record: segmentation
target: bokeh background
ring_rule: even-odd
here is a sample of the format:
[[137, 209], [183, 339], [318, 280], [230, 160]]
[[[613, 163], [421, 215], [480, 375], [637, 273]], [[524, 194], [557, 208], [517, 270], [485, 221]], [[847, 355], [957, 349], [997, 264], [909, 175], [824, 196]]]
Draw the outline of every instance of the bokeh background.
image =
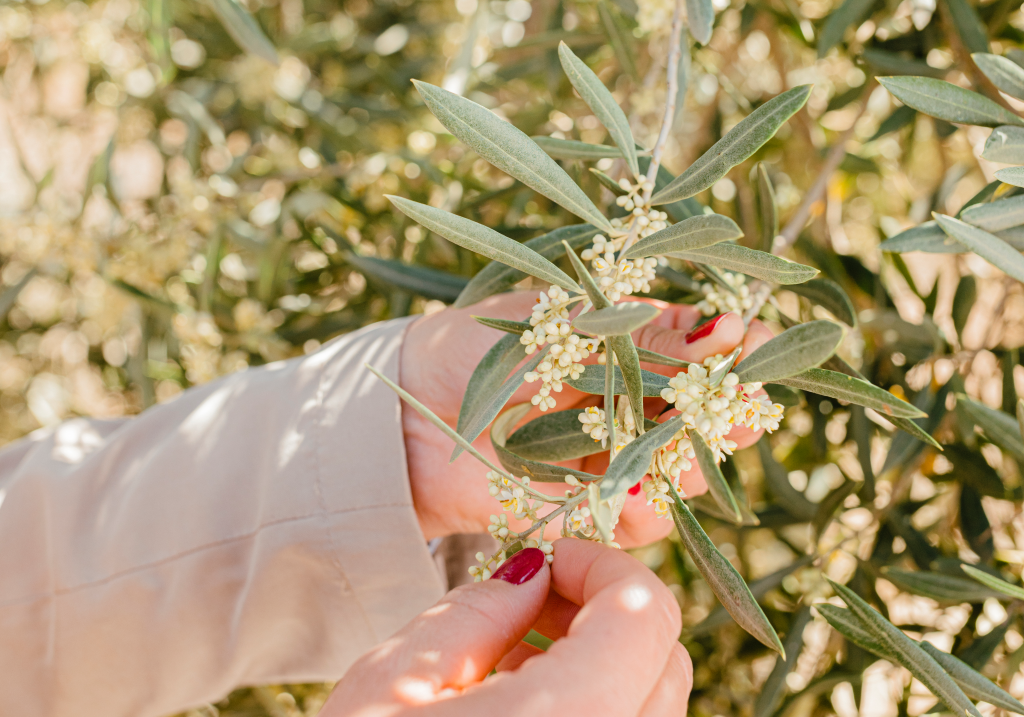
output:
[[[639, 142], [651, 146], [659, 128], [672, 1], [664, 0], [251, 0], [243, 3], [276, 49], [277, 63], [236, 43], [215, 12], [223, 3], [194, 0], [32, 1], [0, 4], [0, 445], [73, 416], [128, 416], [227, 373], [313, 351], [329, 338], [375, 321], [443, 309], [484, 262], [390, 210], [384, 194], [398, 194], [463, 214], [521, 240], [576, 220], [460, 146], [426, 110], [409, 81], [417, 77], [464, 94], [533, 134], [605, 143], [606, 133], [563, 76], [554, 50], [563, 39], [594, 68], [626, 109]], [[784, 222], [817, 182], [824, 186], [793, 254], [843, 284], [861, 315], [840, 353], [879, 384], [931, 410], [927, 429], [954, 448], [941, 454], [894, 432], [883, 417], [805, 396], [776, 436], [727, 464], [760, 524], [729, 526], [705, 504], [704, 528], [754, 587], [793, 654], [784, 668], [717, 610], [715, 599], [674, 539], [636, 552], [678, 592], [696, 670], [693, 715], [918, 715], [934, 703], [908, 673], [846, 644], [807, 606], [832, 594], [822, 574], [853, 583], [881, 604], [896, 625], [963, 652], [1018, 697], [1024, 694], [1022, 606], [989, 598], [961, 604], [923, 597], [884, 578], [887, 565], [936, 571], [961, 560], [990, 562], [1012, 578], [1024, 567], [1020, 472], [1017, 461], [981, 439], [952, 407], [955, 390], [1011, 412], [1022, 379], [1017, 348], [1024, 340], [1022, 288], [974, 255], [881, 255], [878, 242], [939, 212], [954, 214], [999, 168], [978, 158], [988, 130], [954, 127], [902, 108], [872, 79], [876, 73], [928, 74], [995, 93], [976, 76], [955, 11], [970, 8], [992, 53], [1015, 49], [1024, 37], [1020, 0], [999, 0], [978, 6], [921, 0], [832, 3], [827, 0], [716, 0], [716, 28], [708, 46], [693, 48], [685, 97], [667, 148], [665, 165], [677, 174], [756, 105], [796, 84], [815, 84], [809, 103], [755, 158], [768, 165]], [[286, 717], [317, 714], [329, 685], [253, 687], [187, 714]], [[750, 161], [699, 197], [716, 212], [734, 217], [754, 244], [759, 231]], [[678, 278], [656, 283], [656, 297], [696, 302], [693, 286]], [[595, 199], [613, 199], [580, 161], [563, 163]], [[836, 172], [821, 175], [825, 154], [843, 137], [847, 154]], [[783, 291], [779, 301], [792, 315], [815, 316], [816, 308]], [[593, 165], [617, 178], [622, 168], [609, 158]], [[314, 233], [312, 219], [332, 230]]]

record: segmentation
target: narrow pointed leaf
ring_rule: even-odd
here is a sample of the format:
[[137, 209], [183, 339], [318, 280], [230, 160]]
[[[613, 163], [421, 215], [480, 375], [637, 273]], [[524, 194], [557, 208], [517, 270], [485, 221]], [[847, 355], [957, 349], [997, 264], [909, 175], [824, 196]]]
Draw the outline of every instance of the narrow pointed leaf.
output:
[[[501, 411], [512, 396], [524, 383], [525, 374], [536, 369], [547, 354], [549, 346], [540, 351], [498, 386], [487, 393], [481, 392], [480, 396], [475, 400], [464, 421], [460, 412], [459, 422], [464, 424], [464, 428], [459, 432], [470, 444], [479, 437]], [[455, 447], [448, 463], [454, 462], [464, 450], [460, 445]]]
[[808, 299], [813, 304], [823, 307], [844, 323], [852, 327], [857, 326], [856, 315], [852, 302], [842, 287], [830, 279], [826, 278], [815, 278], [801, 284], [790, 286], [789, 290]]
[[987, 599], [1003, 597], [998, 591], [985, 587], [968, 578], [934, 572], [904, 570], [891, 567], [883, 568], [882, 576], [900, 589], [912, 594], [927, 597], [944, 604], [981, 603]]
[[278, 54], [273, 44], [267, 37], [253, 16], [236, 0], [208, 0], [210, 6], [227, 32], [240, 48], [252, 55], [260, 57], [276, 66], [279, 62]]
[[527, 423], [509, 436], [505, 442], [505, 447], [526, 459], [547, 462], [556, 462], [576, 459], [591, 455], [603, 450], [601, 441], [596, 441], [583, 431], [579, 417], [583, 412], [580, 408], [545, 413]]
[[916, 439], [929, 445], [939, 451], [944, 451], [943, 446], [927, 431], [911, 419], [886, 415], [886, 419], [890, 421], [893, 425]]
[[437, 208], [392, 195], [386, 197], [402, 212], [426, 228], [465, 248], [573, 292], [583, 292], [577, 283], [555, 265], [533, 250], [489, 228], [470, 220]]
[[626, 302], [600, 309], [583, 314], [573, 320], [573, 326], [592, 335], [603, 336], [619, 336], [626, 335], [648, 323], [661, 313], [660, 309], [651, 304], [644, 302]]
[[687, 16], [687, 25], [692, 36], [699, 44], [705, 45], [710, 41], [713, 29], [714, 17], [714, 9], [712, 0], [686, 0]]
[[[476, 303], [492, 295], [506, 291], [525, 278], [527, 274], [498, 261], [491, 261], [472, 278], [459, 295], [454, 304], [454, 308], [463, 308]], [[562, 227], [524, 242], [523, 246], [530, 248], [546, 259], [553, 261], [561, 256], [565, 251], [563, 241], [576, 250], [589, 244], [598, 231], [595, 227], [587, 224]]]
[[654, 452], [671, 441], [675, 434], [682, 426], [681, 418], [676, 416], [649, 430], [625, 446], [610, 463], [600, 487], [601, 500], [611, 499], [632, 487], [648, 472]]
[[1024, 126], [1024, 120], [993, 101], [981, 95], [944, 81], [925, 77], [878, 77], [879, 82], [892, 94], [906, 105], [931, 116], [953, 123], [994, 127], [1000, 125]]
[[840, 324], [825, 320], [817, 320], [795, 326], [774, 337], [751, 353], [733, 369], [742, 382], [755, 382], [766, 383], [793, 376], [820, 364], [834, 354], [842, 340], [844, 332]]
[[448, 302], [454, 301], [467, 286], [467, 280], [463, 277], [427, 267], [406, 264], [400, 261], [371, 257], [360, 256], [352, 252], [345, 252], [345, 260], [369, 278], [428, 298]]
[[994, 174], [997, 179], [1006, 184], [1019, 187], [1024, 187], [1024, 167], [1010, 167], [998, 170]]
[[978, 582], [994, 590], [1003, 595], [1020, 600], [1024, 600], [1024, 588], [1002, 580], [991, 574], [968, 565], [962, 565], [961, 567], [964, 572]]
[[957, 408], [966, 413], [974, 424], [980, 426], [989, 440], [1004, 450], [1009, 452], [1019, 460], [1024, 460], [1024, 439], [1021, 434], [1018, 422], [1010, 415], [973, 400], [961, 394], [957, 394]]
[[[594, 279], [584, 264], [570, 247], [566, 244], [566, 252], [583, 288], [595, 309], [600, 310], [611, 308], [614, 304], [603, 292]], [[582, 318], [586, 315], [581, 314], [577, 319]]]
[[525, 134], [480, 105], [441, 88], [414, 80], [415, 85], [430, 110], [451, 133], [468, 145], [487, 161], [598, 228], [611, 230], [610, 223], [566, 173], [535, 143]]
[[883, 658], [898, 662], [895, 656], [887, 650], [863, 624], [859, 618], [850, 610], [826, 603], [818, 603], [813, 606], [836, 631], [858, 646]]
[[788, 472], [784, 466], [777, 462], [772, 454], [768, 435], [764, 434], [757, 445], [761, 459], [765, 481], [777, 503], [788, 513], [799, 520], [806, 522], [812, 520], [817, 512], [817, 504], [813, 503], [806, 498], [803, 492], [793, 487], [788, 478]]
[[990, 161], [1011, 164], [1024, 164], [1024, 128], [1012, 126], [998, 126], [991, 133], [986, 141], [984, 149], [981, 156]]
[[797, 660], [802, 652], [804, 630], [811, 617], [811, 610], [810, 606], [804, 606], [793, 616], [785, 639], [784, 646], [786, 657], [777, 656], [775, 666], [760, 691], [754, 704], [753, 717], [770, 717], [775, 714], [781, 702], [787, 686], [786, 678], [796, 667]]
[[[608, 445], [614, 448], [617, 444], [616, 427], [615, 385], [617, 377], [621, 377], [621, 369], [615, 368], [614, 351], [610, 341], [606, 340], [604, 357], [605, 361], [603, 405], [605, 413], [605, 422], [607, 434]], [[609, 460], [615, 456], [610, 453]], [[625, 382], [623, 381], [622, 386], [625, 390]]]
[[525, 331], [534, 328], [527, 322], [476, 316], [471, 317], [483, 325], [513, 334], [522, 335]]
[[588, 169], [599, 182], [599, 183], [617, 196], [627, 194], [618, 183], [611, 177], [605, 173], [593, 167]]
[[[564, 383], [581, 392], [593, 395], [603, 395], [605, 390], [605, 365], [590, 364], [586, 366], [578, 379], [567, 377], [563, 379]], [[658, 374], [641, 369], [645, 397], [660, 397], [662, 390], [669, 387], [669, 378]], [[626, 395], [626, 385], [622, 377], [621, 367], [616, 366], [614, 371], [615, 379], [614, 390], [616, 395]]]
[[949, 11], [953, 31], [958, 35], [966, 50], [973, 53], [986, 53], [988, 48], [987, 30], [975, 9], [967, 0], [943, 0]]
[[1024, 715], [1024, 706], [1010, 694], [992, 682], [965, 662], [950, 654], [940, 650], [926, 641], [921, 641], [920, 646], [941, 666], [969, 697], [980, 701], [984, 701], [1011, 712]]
[[638, 432], [644, 433], [644, 426], [643, 400], [644, 394], [643, 376], [644, 372], [639, 365], [639, 357], [632, 339], [629, 334], [608, 336], [607, 340], [612, 348], [616, 359], [622, 372], [628, 398]]
[[830, 581], [836, 591], [876, 641], [935, 695], [947, 705], [955, 714], [982, 717], [976, 707], [937, 662], [915, 642], [886, 620], [866, 602], [847, 587]]
[[636, 347], [638, 356], [641, 361], [658, 365], [684, 368], [689, 366], [691, 362], [671, 357], [639, 347]]
[[689, 433], [696, 460], [710, 492], [716, 503], [726, 516], [736, 524], [742, 523], [742, 516], [739, 505], [718, 464], [711, 449], [701, 435], [695, 432]]
[[1024, 99], [1024, 69], [1009, 59], [1004, 57], [984, 52], [976, 52], [971, 56], [978, 67], [999, 90], [1017, 99]]
[[763, 104], [742, 120], [685, 171], [652, 197], [653, 204], [666, 204], [691, 197], [707, 189], [724, 176], [733, 167], [747, 159], [770, 139], [782, 125], [806, 103], [811, 89], [811, 85], [803, 85], [783, 93]]
[[961, 220], [967, 223], [989, 232], [997, 232], [1024, 224], [1024, 196], [1016, 196], [991, 202], [978, 204], [969, 207], [960, 214]]
[[673, 486], [669, 488], [674, 502], [671, 506], [674, 522], [683, 544], [707, 583], [723, 606], [740, 626], [766, 646], [785, 656], [785, 651], [777, 634], [745, 582], [733, 566], [713, 544]]
[[616, 147], [587, 143], [575, 140], [570, 140], [544, 136], [535, 136], [530, 138], [551, 158], [562, 160], [578, 160], [589, 161], [607, 158], [622, 158], [622, 152]]
[[968, 253], [968, 248], [945, 233], [936, 221], [929, 221], [906, 230], [882, 242], [879, 248], [884, 252], [901, 253], [918, 251], [930, 253]]
[[671, 252], [681, 252], [701, 249], [725, 241], [741, 238], [744, 234], [732, 219], [719, 214], [708, 214], [691, 217], [645, 237], [632, 246], [623, 254], [623, 258], [630, 259], [667, 254]]
[[897, 131], [911, 124], [917, 116], [917, 111], [906, 105], [901, 105], [894, 110], [886, 119], [882, 121], [874, 134], [867, 141], [872, 142], [892, 132]]
[[831, 49], [841, 42], [846, 30], [851, 26], [859, 26], [868, 15], [876, 3], [876, 0], [846, 0], [827, 17], [818, 37], [817, 51], [819, 59], [825, 57]]
[[758, 193], [758, 207], [761, 224], [761, 231], [762, 237], [761, 250], [771, 254], [775, 237], [779, 235], [779, 223], [774, 188], [764, 164], [760, 161], [757, 165]]
[[493, 345], [477, 365], [470, 378], [462, 402], [456, 428], [460, 435], [464, 434], [471, 416], [479, 412], [481, 406], [495, 393], [523, 359], [525, 355], [523, 346], [518, 338], [513, 334], [505, 334]]
[[610, 42], [621, 69], [635, 79], [639, 78], [639, 74], [635, 59], [637, 52], [634, 44], [633, 37], [628, 28], [624, 26], [619, 14], [613, 10], [606, 0], [598, 0], [598, 11]]
[[671, 252], [669, 256], [701, 264], [708, 264], [719, 268], [737, 272], [769, 282], [785, 285], [797, 284], [809, 280], [818, 274], [818, 270], [768, 253], [733, 244], [726, 243], [713, 245], [702, 249], [684, 252]]
[[602, 477], [581, 471], [525, 458], [506, 447], [507, 433], [532, 409], [532, 404], [524, 403], [510, 408], [494, 420], [490, 433], [491, 446], [503, 467], [515, 476], [528, 476], [531, 481], [554, 483], [564, 482], [565, 476], [572, 475], [582, 481], [595, 481]]
[[956, 240], [987, 261], [1018, 281], [1024, 281], [1024, 256], [1018, 251], [1001, 239], [985, 231], [948, 216], [935, 214], [935, 218], [941, 228]]
[[609, 133], [612, 139], [621, 151], [633, 176], [639, 174], [636, 145], [631, 132], [628, 119], [612, 95], [593, 71], [563, 42], [559, 44], [558, 53], [562, 66], [571, 83]]
[[817, 368], [811, 368], [799, 374], [777, 381], [785, 385], [812, 393], [872, 408], [887, 417], [893, 416], [901, 418], [917, 418], [925, 415], [920, 409], [898, 398], [889, 392], [868, 382], [840, 372]]

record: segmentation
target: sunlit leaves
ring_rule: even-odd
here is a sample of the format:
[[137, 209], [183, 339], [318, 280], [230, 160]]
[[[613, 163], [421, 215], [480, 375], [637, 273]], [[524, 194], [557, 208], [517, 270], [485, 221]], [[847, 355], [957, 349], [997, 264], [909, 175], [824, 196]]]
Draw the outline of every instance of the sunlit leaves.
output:
[[843, 338], [842, 326], [832, 321], [817, 320], [795, 326], [774, 337], [747, 356], [734, 370], [742, 382], [770, 382], [796, 375], [808, 369], [819, 365], [833, 354]]
[[651, 304], [643, 302], [626, 302], [582, 314], [574, 320], [573, 325], [580, 330], [598, 336], [608, 336], [628, 334], [651, 321], [661, 313], [660, 309]]
[[987, 261], [1019, 281], [1024, 281], [1024, 256], [1006, 242], [990, 233], [961, 221], [941, 214], [935, 214], [935, 220], [944, 231], [957, 241]]
[[817, 368], [811, 368], [799, 374], [778, 381], [791, 387], [874, 409], [883, 415], [904, 418], [917, 418], [925, 415], [922, 411], [895, 396], [891, 393], [868, 382], [840, 372]]
[[993, 101], [981, 95], [944, 81], [925, 77], [879, 77], [879, 81], [888, 91], [905, 104], [921, 112], [953, 123], [995, 127], [999, 125], [1011, 125], [1024, 126], [1024, 120]]
[[675, 416], [648, 431], [625, 446], [614, 458], [610, 464], [600, 487], [600, 495], [602, 500], [610, 499], [622, 493], [637, 483], [648, 472], [654, 452], [671, 441], [676, 432], [682, 427], [681, 417]]
[[670, 252], [668, 256], [702, 264], [708, 264], [721, 268], [745, 274], [768, 282], [786, 285], [802, 283], [819, 274], [816, 269], [764, 252], [733, 244], [724, 243], [684, 252]]
[[623, 253], [623, 258], [632, 259], [701, 249], [725, 241], [739, 238], [744, 234], [732, 219], [718, 214], [704, 214], [685, 219], [664, 229], [655, 232], [640, 240]]

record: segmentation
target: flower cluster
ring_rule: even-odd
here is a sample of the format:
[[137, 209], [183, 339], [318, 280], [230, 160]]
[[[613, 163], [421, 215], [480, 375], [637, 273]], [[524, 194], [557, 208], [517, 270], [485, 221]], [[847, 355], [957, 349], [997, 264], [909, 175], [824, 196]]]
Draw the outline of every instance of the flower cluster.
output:
[[631, 260], [625, 260], [615, 263], [613, 255], [607, 254], [603, 257], [598, 257], [593, 260], [592, 265], [595, 271], [597, 283], [605, 294], [613, 301], [618, 301], [624, 295], [630, 295], [636, 293], [647, 293], [651, 290], [650, 283], [656, 277], [657, 259], [652, 257], [642, 258]]
[[741, 312], [751, 308], [754, 301], [744, 275], [728, 272], [723, 272], [722, 277], [732, 290], [727, 290], [710, 283], [701, 284], [701, 291], [705, 297], [695, 306], [706, 316], [710, 316], [731, 311]]
[[568, 312], [573, 301], [567, 292], [553, 285], [547, 292], [541, 292], [529, 322], [534, 328], [524, 332], [520, 340], [529, 356], [545, 344], [550, 345], [550, 355], [539, 363], [536, 371], [530, 371], [524, 377], [526, 382], [531, 383], [541, 380], [541, 386], [531, 402], [543, 411], [556, 407], [555, 399], [549, 394], [562, 391], [562, 379], [566, 377], [579, 378], [583, 370], [582, 362], [597, 348], [597, 340], [584, 338], [572, 333]]
[[583, 432], [589, 434], [594, 441], [601, 441], [602, 447], [606, 447], [608, 432], [606, 422], [606, 415], [604, 410], [595, 406], [592, 406], [585, 409], [578, 417], [583, 427]]
[[489, 579], [501, 564], [505, 562], [507, 556], [504, 550], [501, 550], [492, 556], [487, 556], [482, 552], [476, 553], [475, 557], [480, 564], [469, 568], [469, 572], [475, 582], [479, 582]]
[[531, 505], [523, 486], [529, 486], [530, 479], [524, 476], [520, 481], [521, 485], [517, 485], [501, 474], [492, 470], [487, 473], [486, 477], [489, 483], [489, 494], [500, 502], [503, 508], [512, 512], [517, 519], [529, 518], [536, 519], [536, 509], [539, 505]]

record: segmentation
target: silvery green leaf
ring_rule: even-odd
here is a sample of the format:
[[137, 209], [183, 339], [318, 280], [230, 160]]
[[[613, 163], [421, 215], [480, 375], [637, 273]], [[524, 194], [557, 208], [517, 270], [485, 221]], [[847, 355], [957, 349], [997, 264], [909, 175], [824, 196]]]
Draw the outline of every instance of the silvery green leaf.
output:
[[1024, 588], [1002, 580], [991, 574], [968, 565], [961, 565], [962, 570], [977, 581], [1003, 595], [1020, 600], [1024, 600]]
[[960, 278], [952, 301], [952, 317], [957, 335], [963, 345], [963, 332], [977, 297], [977, 280], [972, 276], [968, 275]]
[[765, 645], [785, 657], [785, 650], [777, 634], [745, 582], [733, 566], [721, 553], [707, 536], [674, 487], [670, 485], [670, 494], [673, 500], [671, 507], [674, 521], [680, 537], [687, 551], [707, 583], [723, 606], [741, 627]]
[[648, 472], [654, 452], [671, 441], [675, 434], [683, 426], [680, 416], [676, 416], [649, 430], [625, 446], [610, 463], [600, 487], [601, 500], [608, 500], [624, 492], [637, 483]]
[[747, 159], [770, 139], [782, 125], [806, 103], [811, 89], [811, 85], [803, 85], [783, 93], [761, 105], [735, 126], [687, 169], [664, 188], [656, 193], [652, 199], [652, 204], [666, 204], [691, 197], [710, 187], [727, 174], [730, 169]]
[[1024, 706], [1010, 694], [992, 682], [965, 662], [950, 654], [942, 651], [926, 641], [921, 641], [920, 646], [941, 666], [969, 697], [977, 700], [986, 702], [1011, 712], [1024, 715]]
[[981, 427], [988, 439], [996, 445], [1012, 454], [1019, 460], [1024, 460], [1024, 439], [1021, 435], [1018, 422], [1008, 414], [975, 401], [962, 394], [957, 394], [957, 408], [967, 414], [973, 423]]
[[684, 368], [689, 366], [691, 362], [666, 356], [662, 354], [639, 347], [636, 348], [638, 356], [641, 361], [654, 364], [675, 367], [680, 367]]
[[[617, 445], [616, 430], [616, 409], [615, 400], [617, 379], [621, 379], [621, 370], [615, 366], [614, 357], [614, 350], [610, 341], [606, 339], [604, 343], [605, 349], [605, 361], [603, 406], [605, 413], [605, 422], [608, 444], [613, 447]], [[623, 379], [622, 384], [623, 390], [625, 390], [625, 383]], [[610, 459], [615, 456], [610, 455]]]
[[581, 471], [525, 458], [505, 446], [508, 432], [532, 409], [532, 404], [524, 403], [510, 408], [494, 420], [489, 436], [492, 447], [502, 466], [515, 476], [527, 476], [533, 481], [553, 483], [562, 483], [567, 475], [572, 475], [582, 481], [595, 481], [602, 477]]
[[880, 412], [884, 417], [917, 418], [926, 415], [919, 409], [888, 392], [868, 382], [840, 372], [817, 368], [811, 368], [799, 374], [777, 381], [785, 385], [812, 393], [871, 408]]
[[639, 78], [639, 73], [635, 62], [636, 50], [632, 34], [622, 21], [620, 14], [611, 7], [606, 0], [598, 0], [598, 11], [610, 42], [621, 69], [635, 79]]
[[925, 77], [878, 77], [879, 82], [892, 94], [906, 105], [937, 118], [953, 123], [994, 127], [1000, 125], [1024, 126], [1024, 120], [993, 101], [981, 95], [944, 81]]
[[579, 160], [588, 161], [606, 158], [622, 158], [622, 152], [616, 147], [587, 143], [575, 140], [570, 140], [544, 136], [534, 136], [530, 138], [551, 158], [562, 160]]
[[896, 662], [897, 660], [874, 636], [851, 610], [826, 603], [818, 603], [813, 606], [836, 631], [858, 646], [883, 658]]
[[775, 238], [779, 233], [779, 223], [774, 188], [764, 164], [760, 161], [757, 165], [758, 193], [758, 204], [762, 235], [761, 250], [771, 254]]
[[631, 132], [628, 119], [609, 91], [593, 71], [569, 49], [564, 42], [559, 44], [558, 53], [563, 69], [571, 83], [609, 133], [612, 139], [621, 151], [633, 176], [639, 174], [636, 145]]
[[902, 253], [918, 251], [930, 253], [965, 253], [969, 251], [964, 245], [947, 235], [935, 221], [930, 221], [906, 230], [880, 243], [879, 249], [885, 252]]
[[977, 52], [972, 54], [972, 58], [977, 66], [999, 90], [1017, 99], [1024, 99], [1024, 69], [1009, 59], [1004, 57], [984, 52]]
[[715, 14], [712, 0], [686, 0], [687, 16], [688, 27], [691, 35], [700, 45], [706, 45], [711, 39]]
[[464, 436], [471, 416], [480, 412], [481, 406], [495, 393], [523, 359], [525, 355], [523, 345], [514, 334], [505, 334], [493, 345], [477, 365], [470, 378], [464, 395], [455, 431]]
[[[563, 382], [581, 392], [593, 395], [603, 395], [605, 390], [605, 366], [592, 364], [586, 366], [578, 379], [564, 378]], [[669, 378], [658, 374], [641, 369], [645, 397], [659, 397], [663, 389], [669, 387]], [[620, 367], [615, 367], [615, 395], [626, 395], [626, 385], [622, 377]]]
[[414, 84], [432, 113], [450, 132], [468, 145], [487, 161], [596, 227], [607, 231], [611, 229], [609, 221], [561, 168], [540, 147], [521, 131], [478, 104], [435, 86], [415, 80]]
[[753, 351], [733, 369], [742, 382], [772, 382], [798, 374], [809, 368], [817, 366], [834, 354], [843, 338], [844, 332], [839, 324], [826, 320], [817, 320], [794, 326], [771, 339]]
[[745, 274], [768, 282], [786, 285], [801, 283], [810, 279], [818, 274], [818, 270], [768, 253], [733, 244], [726, 243], [713, 245], [702, 249], [684, 252], [673, 252], [666, 255], [700, 264], [708, 264], [715, 267]]
[[886, 416], [886, 419], [898, 428], [913, 437], [931, 446], [939, 451], [945, 450], [932, 435], [911, 419], [892, 416]]
[[953, 238], [990, 263], [1018, 281], [1024, 281], [1024, 256], [1004, 241], [990, 233], [972, 226], [954, 218], [939, 214], [934, 214], [935, 219], [941, 228]]
[[648, 323], [662, 312], [652, 304], [644, 302], [624, 302], [619, 304], [582, 314], [573, 320], [573, 327], [593, 335], [600, 336], [617, 336], [626, 335]]
[[862, 58], [874, 70], [876, 75], [888, 74], [895, 75], [908, 75], [934, 77], [941, 77], [945, 74], [943, 70], [931, 67], [925, 60], [908, 59], [905, 55], [894, 52], [890, 52], [873, 47], [865, 47], [861, 53]]
[[984, 53], [989, 49], [986, 26], [982, 22], [973, 6], [966, 0], [944, 0], [951, 19], [950, 25], [954, 32], [958, 35], [966, 50], [973, 53]]
[[637, 242], [622, 254], [623, 258], [632, 259], [700, 249], [725, 241], [740, 238], [744, 234], [731, 218], [716, 214], [705, 214], [688, 218], [651, 234]]
[[632, 338], [627, 334], [621, 335], [609, 335], [606, 341], [611, 346], [622, 373], [630, 405], [638, 432], [643, 433], [644, 427], [643, 398], [645, 394], [645, 388], [643, 384], [643, 377], [644, 371], [640, 368], [638, 354]]
[[803, 633], [811, 617], [811, 608], [805, 605], [793, 616], [786, 634], [784, 645], [786, 657], [779, 656], [772, 671], [758, 693], [754, 706], [753, 717], [771, 717], [778, 709], [787, 686], [786, 679], [795, 668], [803, 647]]
[[1024, 167], [1010, 167], [998, 170], [993, 175], [1002, 182], [1013, 186], [1024, 187]]
[[695, 431], [690, 431], [689, 435], [697, 463], [708, 487], [709, 492], [718, 506], [731, 521], [736, 524], [741, 524], [743, 519], [739, 505], [715, 458], [712, 450], [702, 436]]
[[991, 133], [986, 141], [984, 149], [981, 156], [990, 161], [1016, 165], [1024, 164], [1024, 128], [1012, 126], [997, 126]]
[[211, 7], [227, 32], [241, 49], [255, 56], [260, 57], [275, 65], [279, 63], [277, 52], [274, 46], [264, 33], [255, 19], [237, 0], [208, 0]]
[[344, 252], [345, 260], [369, 278], [430, 299], [435, 299], [446, 302], [453, 302], [467, 286], [467, 280], [463, 277], [427, 267], [411, 265], [399, 261], [359, 255], [354, 252]]
[[566, 252], [575, 271], [590, 301], [596, 309], [601, 310], [612, 307], [613, 303], [602, 291], [586, 267], [573, 250], [566, 244], [565, 246]]
[[392, 381], [375, 368], [366, 363], [366, 367], [419, 413], [463, 449], [487, 467], [501, 474], [505, 474], [505, 472], [481, 454], [475, 447], [429, 409]]
[[1024, 196], [1016, 196], [987, 203], [975, 204], [962, 211], [959, 217], [965, 222], [989, 232], [997, 232], [1024, 224]]
[[840, 6], [828, 15], [818, 36], [817, 51], [819, 58], [823, 58], [834, 47], [841, 42], [846, 30], [852, 25], [858, 27], [868, 15], [876, 4], [876, 0], [845, 0]]
[[823, 307], [844, 323], [852, 327], [856, 327], [856, 312], [850, 299], [844, 290], [835, 282], [827, 278], [815, 278], [804, 283], [787, 287], [793, 292], [810, 300], [812, 304]]
[[582, 288], [558, 267], [533, 250], [489, 228], [470, 220], [437, 208], [392, 195], [385, 195], [402, 212], [426, 228], [465, 248], [573, 292], [582, 292]]
[[527, 322], [476, 316], [472, 316], [475, 320], [483, 325], [503, 331], [521, 336], [525, 331], [534, 328]]
[[[477, 273], [469, 282], [459, 295], [454, 304], [454, 308], [462, 308], [476, 303], [492, 295], [506, 291], [528, 275], [501, 262], [492, 261]], [[524, 242], [523, 245], [533, 250], [546, 259], [554, 261], [565, 252], [563, 240], [572, 248], [578, 249], [589, 244], [599, 230], [588, 224], [581, 224], [562, 227]]]
[[588, 171], [592, 173], [599, 183], [617, 196], [626, 194], [626, 191], [611, 177], [605, 173], [591, 166]]
[[812, 520], [817, 512], [817, 505], [808, 500], [802, 491], [798, 491], [789, 481], [787, 469], [776, 461], [771, 452], [771, 446], [767, 434], [764, 434], [757, 444], [762, 463], [763, 473], [771, 494], [787, 513], [804, 522]]
[[874, 134], [868, 139], [869, 143], [874, 141], [889, 133], [897, 131], [911, 124], [917, 116], [917, 111], [906, 105], [901, 105], [894, 110], [886, 119], [882, 121]]
[[[548, 353], [549, 347], [546, 347], [535, 355], [497, 387], [486, 393], [481, 392], [475, 399], [464, 421], [460, 411], [459, 422], [464, 424], [464, 429], [458, 432], [470, 443], [483, 433], [487, 426], [492, 422], [515, 392], [523, 385], [526, 373], [534, 371]], [[450, 458], [450, 464], [463, 452], [461, 446], [456, 446]]]
[[990, 598], [1004, 597], [999, 592], [988, 588], [968, 578], [949, 575], [944, 573], [904, 570], [892, 567], [887, 567], [882, 570], [883, 577], [905, 592], [930, 598], [944, 604], [973, 603], [981, 603]]
[[601, 451], [602, 445], [601, 441], [596, 441], [583, 431], [579, 417], [583, 412], [580, 408], [545, 413], [527, 423], [509, 436], [505, 442], [505, 447], [524, 458], [537, 461], [552, 462], [571, 460], [588, 456]]
[[977, 709], [960, 688], [929, 654], [923, 651], [919, 645], [890, 623], [867, 603], [846, 586], [829, 581], [835, 590], [879, 645], [917, 678], [927, 688], [956, 714], [981, 717]]

